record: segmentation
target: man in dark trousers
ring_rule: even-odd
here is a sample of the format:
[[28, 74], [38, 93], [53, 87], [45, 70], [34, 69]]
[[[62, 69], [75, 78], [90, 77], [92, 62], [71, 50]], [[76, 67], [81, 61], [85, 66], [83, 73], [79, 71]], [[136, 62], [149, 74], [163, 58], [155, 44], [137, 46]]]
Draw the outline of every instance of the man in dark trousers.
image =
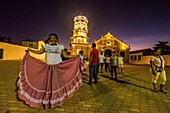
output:
[[96, 50], [96, 45], [94, 42], [92, 45], [92, 50], [90, 54], [89, 61], [89, 70], [90, 68], [89, 72], [90, 74], [89, 81], [89, 85], [92, 85], [92, 80], [94, 77], [94, 83], [97, 84], [97, 71], [99, 60], [99, 53], [97, 49]]

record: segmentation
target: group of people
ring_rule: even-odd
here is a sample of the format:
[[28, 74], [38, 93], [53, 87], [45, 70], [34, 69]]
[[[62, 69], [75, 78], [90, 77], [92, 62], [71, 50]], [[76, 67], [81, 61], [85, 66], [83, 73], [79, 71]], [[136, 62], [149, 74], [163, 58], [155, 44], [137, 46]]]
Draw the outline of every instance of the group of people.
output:
[[115, 76], [117, 76], [117, 71], [119, 75], [120, 74], [124, 74], [123, 71], [123, 66], [124, 62], [123, 58], [119, 52], [118, 56], [117, 53], [115, 51], [111, 53], [111, 54], [110, 58], [108, 54], [107, 53], [104, 57], [102, 50], [101, 53], [99, 56], [99, 66], [101, 71], [99, 72], [103, 73], [103, 67], [105, 64], [105, 71], [108, 72], [108, 69], [110, 73], [111, 71], [111, 76], [113, 79], [113, 70], [115, 74]]
[[[100, 68], [100, 72], [103, 73], [103, 67], [105, 64], [105, 71], [108, 72], [108, 70], [111, 74], [111, 79], [115, 79], [113, 78], [113, 73], [114, 71], [115, 78], [116, 81], [117, 79], [117, 72], [120, 73], [124, 74], [123, 71], [123, 58], [120, 54], [116, 55], [116, 52], [111, 52], [111, 54], [110, 58], [108, 54], [105, 55], [105, 57], [102, 51], [100, 52], [100, 56], [98, 50], [96, 49], [96, 45], [94, 42], [92, 45], [92, 50], [90, 54], [89, 67], [90, 71], [89, 69], [90, 74], [89, 79], [89, 85], [92, 85], [92, 80], [94, 77], [94, 84], [96, 84], [98, 79], [97, 78], [99, 77], [97, 77], [99, 70], [99, 66]], [[150, 59], [150, 71], [152, 75], [153, 91], [158, 93], [157, 82], [160, 77], [160, 86], [159, 91], [165, 93], [167, 93], [164, 88], [165, 86], [166, 80], [167, 82], [166, 76], [165, 65], [165, 61], [161, 55], [161, 49], [156, 49], [154, 50], [154, 54]]]
[[[49, 35], [49, 36], [44, 47], [39, 50], [35, 50], [30, 48], [27, 49], [22, 61], [20, 70], [19, 79], [17, 84], [19, 89], [18, 92], [18, 96], [28, 104], [32, 107], [39, 108], [37, 107], [43, 106], [46, 108], [54, 108], [61, 105], [66, 98], [74, 94], [81, 85], [82, 84], [82, 80], [81, 76], [83, 71], [85, 71], [85, 65], [86, 57], [83, 55], [85, 51], [79, 51], [79, 57], [71, 55], [68, 55], [66, 51], [64, 50], [64, 46], [59, 44], [58, 36], [54, 33]], [[89, 57], [89, 74], [90, 72], [89, 81], [89, 85], [92, 85], [94, 78], [94, 84], [98, 84], [98, 77], [97, 77], [99, 70], [100, 66], [100, 72], [103, 73], [103, 68], [105, 64], [105, 71], [107, 72], [109, 71], [111, 75], [111, 79], [113, 79], [113, 72], [115, 76], [115, 80], [117, 80], [117, 72], [123, 74], [123, 57], [115, 52], [111, 52], [110, 58], [107, 53], [104, 57], [103, 52], [99, 52], [96, 48], [96, 44], [94, 42], [92, 45], [92, 50]], [[157, 81], [159, 77], [161, 78], [160, 91], [164, 93], [167, 93], [164, 88], [166, 81], [165, 62], [162, 56], [160, 56], [161, 51], [159, 49], [155, 51], [155, 55], [150, 59], [151, 68], [151, 72], [153, 76], [152, 81], [155, 93], [158, 91], [156, 85]], [[41, 54], [45, 52], [45, 57], [46, 61], [45, 63], [31, 56], [29, 53], [30, 52], [37, 54]], [[63, 62], [62, 57], [66, 59], [70, 59]]]
[[94, 42], [92, 45], [92, 50], [90, 54], [89, 61], [89, 67], [90, 71], [89, 69], [90, 74], [89, 81], [89, 85], [93, 84], [92, 83], [92, 79], [94, 78], [94, 84], [97, 84], [98, 77], [97, 76], [100, 70], [101, 73], [103, 73], [103, 68], [105, 65], [105, 71], [108, 72], [108, 70], [111, 74], [111, 79], [114, 79], [113, 77], [113, 73], [114, 71], [115, 78], [116, 81], [117, 79], [117, 74], [119, 73], [124, 74], [123, 71], [123, 62], [124, 64], [123, 58], [119, 52], [118, 56], [117, 53], [115, 51], [111, 53], [111, 54], [110, 58], [108, 54], [104, 55], [102, 51], [101, 51], [99, 56], [99, 52], [96, 48], [96, 44]]

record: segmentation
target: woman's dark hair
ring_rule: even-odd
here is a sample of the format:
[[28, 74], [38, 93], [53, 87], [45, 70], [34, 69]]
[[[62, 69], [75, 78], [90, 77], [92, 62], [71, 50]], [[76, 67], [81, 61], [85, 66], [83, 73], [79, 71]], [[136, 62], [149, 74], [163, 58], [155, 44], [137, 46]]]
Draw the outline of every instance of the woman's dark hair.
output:
[[158, 50], [162, 51], [162, 49], [160, 48], [154, 48], [153, 52], [152, 50], [152, 55], [155, 55], [155, 52]]
[[158, 50], [162, 51], [162, 49], [160, 48], [154, 48], [154, 50], [152, 51], [156, 52]]
[[46, 45], [50, 39], [51, 36], [55, 36], [57, 40], [58, 44], [59, 42], [58, 35], [54, 33], [51, 33], [48, 37], [47, 41], [46, 39], [45, 41]]
[[85, 51], [81, 50], [80, 49], [79, 54], [81, 54]]

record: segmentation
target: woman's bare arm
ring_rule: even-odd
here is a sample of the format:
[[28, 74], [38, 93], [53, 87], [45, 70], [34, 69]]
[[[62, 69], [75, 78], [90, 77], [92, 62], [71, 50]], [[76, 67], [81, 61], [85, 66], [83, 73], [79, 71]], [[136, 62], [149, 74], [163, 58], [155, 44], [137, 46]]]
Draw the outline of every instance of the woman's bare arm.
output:
[[150, 61], [150, 64], [153, 76], [154, 75], [156, 75], [156, 72], [155, 67], [152, 61]]
[[26, 50], [36, 54], [41, 54], [45, 52], [45, 48], [43, 47], [39, 50], [37, 50], [29, 48]]

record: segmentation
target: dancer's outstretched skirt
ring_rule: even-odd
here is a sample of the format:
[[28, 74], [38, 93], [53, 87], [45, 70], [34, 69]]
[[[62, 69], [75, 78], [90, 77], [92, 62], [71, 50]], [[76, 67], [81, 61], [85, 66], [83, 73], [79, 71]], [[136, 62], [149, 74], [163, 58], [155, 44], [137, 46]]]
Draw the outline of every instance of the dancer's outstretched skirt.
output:
[[18, 93], [19, 97], [23, 100], [24, 100], [26, 104], [30, 105], [32, 107], [39, 108], [37, 107], [45, 106], [45, 108], [53, 108], [63, 103], [66, 98], [69, 97], [74, 94], [76, 90], [80, 87], [82, 83], [81, 70], [84, 69], [82, 63], [81, 59], [79, 57], [69, 60], [53, 65], [49, 65], [33, 57], [28, 53], [26, 53], [22, 61], [21, 66], [19, 77], [20, 77], [18, 82], [17, 84], [19, 88]]

